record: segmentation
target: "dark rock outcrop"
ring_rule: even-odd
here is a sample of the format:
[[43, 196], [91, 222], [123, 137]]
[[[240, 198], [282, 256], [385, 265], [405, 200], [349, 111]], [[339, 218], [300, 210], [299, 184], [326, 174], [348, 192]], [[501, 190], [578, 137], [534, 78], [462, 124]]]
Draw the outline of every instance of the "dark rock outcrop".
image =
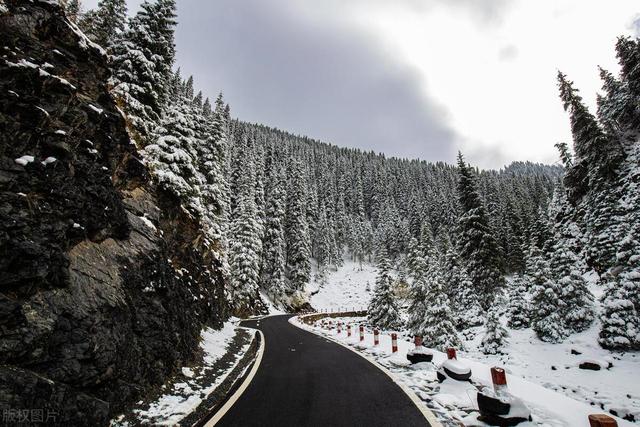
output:
[[109, 74], [105, 56], [68, 22], [59, 6], [46, 1], [0, 0], [0, 410], [47, 410], [59, 425], [101, 425], [152, 386], [160, 383], [194, 353], [202, 326], [218, 324], [226, 315], [220, 263], [204, 245], [200, 225], [172, 197], [159, 191], [153, 184], [147, 170], [127, 133], [125, 119], [105, 87]]

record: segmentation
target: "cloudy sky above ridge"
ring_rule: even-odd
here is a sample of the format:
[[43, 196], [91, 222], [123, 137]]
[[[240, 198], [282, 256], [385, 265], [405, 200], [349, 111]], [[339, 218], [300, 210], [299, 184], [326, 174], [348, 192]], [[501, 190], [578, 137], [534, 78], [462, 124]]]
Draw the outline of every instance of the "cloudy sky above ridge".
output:
[[[335, 144], [383, 152], [392, 156], [451, 161], [460, 149], [472, 163], [485, 168], [498, 168], [517, 159], [556, 163], [555, 142], [570, 141], [569, 123], [557, 97], [555, 79], [558, 68], [576, 82], [589, 106], [595, 108], [595, 95], [600, 87], [597, 65], [617, 72], [617, 65], [613, 48], [618, 35], [640, 35], [640, 6], [636, 0], [614, 0], [607, 2], [592, 0], [349, 0], [178, 0], [177, 61], [184, 75], [193, 74], [197, 87], [212, 98], [222, 90], [235, 115], [246, 121], [258, 122]], [[98, 0], [85, 0], [85, 7], [94, 7]], [[134, 12], [140, 0], [132, 0], [128, 3]]]

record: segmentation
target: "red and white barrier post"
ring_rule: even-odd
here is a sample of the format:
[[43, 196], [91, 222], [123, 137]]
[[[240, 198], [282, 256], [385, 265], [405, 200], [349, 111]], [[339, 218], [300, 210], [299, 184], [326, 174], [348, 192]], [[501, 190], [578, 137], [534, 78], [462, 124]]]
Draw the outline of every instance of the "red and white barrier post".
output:
[[347, 336], [350, 337], [351, 337], [351, 325], [347, 325]]
[[341, 334], [342, 330], [342, 326], [341, 322], [338, 322], [337, 327], [337, 333], [340, 334]]
[[378, 329], [374, 329], [374, 346], [380, 345], [379, 344], [379, 331]]
[[492, 381], [494, 389], [497, 395], [507, 391], [507, 387], [506, 374], [504, 369], [496, 367], [491, 367], [491, 373]]
[[416, 348], [421, 347], [423, 344], [423, 337], [418, 335], [417, 334], [414, 338], [414, 344]]
[[397, 339], [397, 335], [396, 333], [392, 333], [391, 335], [392, 341], [392, 353], [394, 353], [398, 351]]
[[457, 359], [456, 351], [455, 348], [447, 348], [446, 350], [448, 359]]
[[360, 342], [364, 341], [364, 326], [362, 325], [360, 325], [359, 328]]
[[592, 414], [588, 416], [590, 427], [617, 427], [618, 425], [615, 419], [607, 415], [603, 414]]

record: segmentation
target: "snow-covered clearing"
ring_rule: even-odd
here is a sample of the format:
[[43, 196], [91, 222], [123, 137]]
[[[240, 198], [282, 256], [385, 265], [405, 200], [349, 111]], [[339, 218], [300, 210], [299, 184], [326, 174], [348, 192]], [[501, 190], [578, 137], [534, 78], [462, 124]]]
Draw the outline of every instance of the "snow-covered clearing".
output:
[[370, 264], [365, 263], [361, 264], [357, 262], [345, 260], [344, 265], [335, 271], [329, 271], [324, 281], [319, 281], [314, 273], [314, 281], [306, 288], [310, 296], [310, 303], [315, 309], [320, 310], [346, 311], [355, 309], [360, 310], [366, 308], [371, 297], [375, 283], [375, 278], [377, 273], [375, 267]]
[[[366, 329], [364, 342], [360, 343], [357, 325], [365, 322], [366, 318], [344, 318], [332, 319], [334, 329], [322, 328], [321, 321], [312, 326], [305, 325], [296, 318], [292, 318], [292, 323], [318, 334], [326, 336], [354, 348], [389, 369], [402, 382], [414, 391], [442, 421], [444, 425], [456, 425], [455, 421], [461, 421], [470, 426], [485, 426], [477, 420], [477, 388], [469, 382], [460, 382], [448, 379], [441, 384], [437, 382], [436, 369], [447, 357], [445, 353], [434, 351], [434, 363], [423, 363], [412, 365], [406, 359], [407, 352], [414, 347], [409, 337], [400, 336], [398, 340], [398, 353], [391, 353], [391, 336], [385, 332], [381, 333], [379, 346], [373, 346], [373, 332]], [[591, 406], [567, 396], [567, 392], [562, 393], [542, 386], [547, 384], [534, 382], [523, 378], [521, 373], [513, 371], [507, 365], [508, 377], [508, 387], [512, 394], [523, 399], [532, 412], [533, 422], [519, 424], [523, 426], [563, 426], [570, 427], [587, 425], [587, 418], [589, 414], [604, 412], [600, 408]], [[458, 360], [472, 369], [472, 380], [477, 384], [491, 385], [490, 366], [506, 366], [486, 358], [482, 361], [476, 360], [477, 352], [458, 352]], [[618, 381], [633, 384], [638, 375], [625, 368], [619, 374]], [[600, 372], [579, 372], [575, 369], [573, 380], [577, 380], [581, 376], [587, 384], [595, 384], [595, 380], [590, 380], [586, 377]], [[334, 325], [339, 321], [352, 325], [352, 336], [348, 338], [345, 327], [339, 335]], [[619, 426], [635, 426], [630, 422], [617, 418]], [[523, 363], [522, 370], [529, 373], [528, 378], [535, 379], [533, 372], [537, 367], [527, 371]], [[565, 373], [564, 368], [554, 372], [559, 376]], [[518, 354], [526, 354], [526, 348], [522, 348]], [[632, 378], [622, 378], [632, 373]], [[616, 370], [612, 369], [609, 373], [615, 374]], [[537, 347], [536, 343], [529, 346]]]
[[[200, 347], [203, 352], [202, 364], [197, 366], [186, 366], [181, 369], [181, 374], [174, 382], [161, 387], [169, 389], [152, 402], [138, 402], [138, 409], [134, 409], [135, 424], [165, 425], [170, 426], [176, 425], [180, 420], [190, 413], [221, 384], [246, 352], [251, 342], [245, 344], [235, 356], [235, 360], [219, 372], [211, 372], [216, 364], [226, 353], [229, 345], [240, 329], [236, 324], [238, 319], [223, 324], [221, 331], [207, 328], [202, 331]], [[112, 420], [111, 426], [130, 426], [130, 421], [124, 415]], [[214, 374], [216, 375], [214, 383], [207, 382], [206, 378]]]

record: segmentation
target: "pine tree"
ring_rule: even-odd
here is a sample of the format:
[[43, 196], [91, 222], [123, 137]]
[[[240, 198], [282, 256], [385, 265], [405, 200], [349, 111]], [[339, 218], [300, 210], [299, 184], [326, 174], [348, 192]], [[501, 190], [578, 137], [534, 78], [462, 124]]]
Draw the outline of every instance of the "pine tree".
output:
[[530, 327], [531, 323], [531, 308], [527, 296], [527, 286], [525, 282], [525, 278], [521, 275], [515, 275], [512, 280], [509, 300], [508, 313], [508, 326], [513, 329], [521, 329]]
[[431, 261], [427, 261], [421, 251], [415, 251], [418, 247], [416, 239], [412, 238], [413, 253], [410, 253], [411, 260], [409, 262], [409, 272], [412, 280], [409, 297], [410, 302], [408, 310], [408, 318], [406, 327], [412, 335], [424, 335], [423, 325], [427, 310], [427, 306], [431, 303], [427, 300], [428, 292], [428, 270], [427, 266]]
[[455, 325], [459, 330], [463, 330], [483, 324], [484, 320], [484, 314], [479, 302], [479, 297], [475, 290], [470, 278], [465, 268], [462, 264], [456, 248], [452, 246], [444, 256], [443, 275], [445, 290], [450, 300], [452, 310], [454, 314]]
[[531, 245], [528, 256], [527, 275], [532, 284], [531, 289], [532, 297], [531, 306], [532, 312], [531, 317], [533, 329], [541, 340], [548, 342], [555, 343], [561, 342], [567, 336], [561, 312], [564, 310], [564, 304], [561, 299], [562, 291], [558, 285], [552, 280], [550, 269], [542, 253], [535, 245]]
[[391, 275], [391, 268], [387, 252], [385, 247], [381, 246], [378, 252], [378, 256], [377, 267], [378, 271], [374, 293], [368, 307], [368, 322], [372, 325], [387, 330], [397, 330], [402, 327], [402, 323], [398, 307], [393, 294], [393, 279]]
[[448, 347], [461, 348], [462, 344], [456, 332], [450, 307], [448, 298], [444, 288], [444, 282], [442, 274], [442, 268], [439, 262], [436, 261], [431, 263], [427, 276], [426, 310], [421, 328], [425, 346], [443, 351]]
[[332, 243], [331, 238], [332, 236], [328, 226], [328, 221], [325, 208], [324, 203], [320, 203], [318, 222], [314, 234], [314, 239], [315, 244], [314, 257], [316, 261], [318, 269], [318, 273], [321, 275], [326, 274], [326, 270], [331, 261], [332, 255]]
[[479, 295], [482, 307], [488, 307], [497, 291], [503, 287], [504, 279], [500, 270], [501, 261], [498, 256], [499, 252], [495, 238], [490, 228], [486, 211], [477, 188], [476, 179], [470, 167], [466, 165], [461, 153], [458, 154], [458, 162], [459, 179], [458, 184], [458, 199], [462, 211], [458, 221], [460, 254], [467, 264], [468, 271], [475, 290]]
[[112, 52], [114, 47], [125, 30], [127, 15], [127, 11], [126, 0], [100, 0], [94, 13], [94, 15], [86, 31], [91, 40], [105, 48], [108, 52]]
[[205, 181], [197, 168], [198, 162], [198, 156], [197, 149], [198, 143], [195, 133], [196, 124], [189, 103], [185, 98], [178, 80], [180, 76], [176, 76], [172, 85], [172, 93], [175, 98], [175, 103], [165, 111], [154, 133], [153, 143], [149, 144], [143, 152], [156, 180], [161, 188], [177, 197], [192, 214], [198, 217], [202, 217], [204, 213], [201, 196], [201, 187]]
[[295, 162], [292, 168], [292, 175], [288, 195], [287, 217], [286, 224], [287, 268], [287, 276], [290, 288], [294, 291], [303, 289], [305, 285], [309, 282], [311, 270], [310, 259], [311, 254], [309, 230], [306, 212], [305, 199], [306, 201], [306, 187], [302, 167], [299, 162]]
[[601, 273], [607, 270], [613, 263], [615, 258], [616, 244], [621, 239], [620, 230], [620, 214], [616, 208], [619, 197], [618, 170], [623, 157], [623, 151], [618, 139], [606, 134], [584, 104], [578, 92], [564, 74], [558, 73], [558, 83], [564, 107], [570, 114], [575, 153], [573, 167], [566, 173], [565, 184], [569, 192], [569, 199], [572, 204], [584, 203], [579, 213], [584, 216], [586, 231], [589, 264]]
[[488, 312], [487, 319], [485, 326], [485, 333], [480, 346], [480, 350], [485, 354], [502, 354], [502, 350], [507, 343], [508, 333], [507, 331], [500, 322], [499, 316], [497, 308], [494, 305]]
[[170, 93], [172, 76], [171, 68], [175, 57], [174, 32], [175, 24], [175, 0], [157, 0], [156, 3], [143, 2], [140, 10], [130, 22], [127, 30], [123, 33], [121, 42], [114, 46], [111, 66], [114, 73], [109, 82], [121, 107], [127, 115], [128, 124], [134, 140], [143, 146], [147, 144], [150, 135], [161, 114]]
[[572, 218], [573, 210], [569, 204], [563, 186], [559, 184], [555, 188], [553, 197], [549, 207], [549, 220], [551, 224], [550, 228], [553, 235], [547, 246], [553, 280], [559, 285], [562, 291], [561, 298], [564, 304], [563, 317], [567, 332], [580, 332], [586, 330], [592, 322], [594, 317], [593, 296], [588, 289], [586, 281], [582, 276], [582, 272], [586, 270], [585, 265], [578, 254], [581, 250], [580, 231]]
[[587, 286], [586, 282], [578, 268], [581, 263], [575, 253], [567, 246], [565, 241], [559, 240], [554, 246], [551, 261], [552, 275], [562, 291], [561, 297], [564, 304], [564, 311], [562, 313], [567, 330], [575, 332], [580, 332], [586, 330], [591, 324], [594, 318], [593, 297]]
[[286, 192], [285, 171], [274, 166], [273, 173], [270, 177], [268, 190], [265, 231], [264, 236], [263, 268], [261, 280], [261, 286], [275, 303], [282, 302], [287, 293], [286, 276], [286, 257], [285, 236]]
[[618, 350], [640, 350], [640, 241], [638, 237], [640, 233], [640, 222], [635, 222], [628, 227], [626, 236], [621, 243], [621, 247], [617, 254], [616, 266], [604, 278], [605, 290], [601, 300], [602, 310], [600, 318], [602, 325], [599, 341], [603, 348]]
[[248, 156], [245, 160], [246, 173], [239, 187], [241, 191], [236, 209], [233, 214], [233, 221], [230, 232], [229, 260], [231, 273], [229, 282], [231, 298], [234, 314], [241, 317], [261, 311], [262, 303], [259, 295], [260, 257], [262, 249], [262, 244], [260, 239], [261, 231], [260, 225], [256, 219], [257, 216], [253, 185], [255, 172], [252, 158]]
[[192, 104], [192, 113], [196, 116], [197, 126], [196, 136], [197, 140], [196, 150], [198, 154], [198, 168], [204, 180], [200, 186], [202, 203], [204, 207], [207, 220], [206, 227], [218, 250], [218, 256], [224, 259], [227, 245], [226, 236], [228, 229], [228, 188], [224, 171], [227, 140], [225, 118], [223, 114], [224, 105], [221, 93], [216, 100], [215, 111], [207, 112], [196, 103]]

